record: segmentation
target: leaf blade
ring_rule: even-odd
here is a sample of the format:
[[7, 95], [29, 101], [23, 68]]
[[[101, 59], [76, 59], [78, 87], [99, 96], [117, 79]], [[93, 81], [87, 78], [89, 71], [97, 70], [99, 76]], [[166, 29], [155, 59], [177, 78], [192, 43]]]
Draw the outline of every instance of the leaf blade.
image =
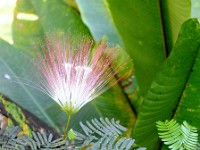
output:
[[158, 1], [148, 2], [149, 1], [144, 2], [139, 0], [127, 0], [123, 1], [119, 0], [107, 0], [108, 8], [110, 11], [114, 20], [114, 22], [120, 34], [126, 49], [127, 53], [130, 55], [134, 62], [136, 79], [140, 89], [141, 94], [143, 95], [147, 92], [154, 77], [156, 73], [165, 59], [165, 53], [164, 40], [161, 22], [160, 20], [159, 3]]
[[[133, 134], [137, 142], [145, 146], [150, 149], [156, 149], [159, 142], [155, 126], [155, 122], [159, 120], [163, 120], [168, 119], [173, 116], [173, 109], [175, 109], [183, 90], [191, 68], [194, 62], [200, 43], [200, 30], [198, 21], [195, 19], [191, 19], [183, 24], [180, 34], [179, 38], [177, 41], [171, 54], [162, 67], [156, 76], [154, 82], [153, 82], [149, 91], [144, 99], [144, 103], [139, 114]], [[145, 142], [142, 137], [146, 137]]]

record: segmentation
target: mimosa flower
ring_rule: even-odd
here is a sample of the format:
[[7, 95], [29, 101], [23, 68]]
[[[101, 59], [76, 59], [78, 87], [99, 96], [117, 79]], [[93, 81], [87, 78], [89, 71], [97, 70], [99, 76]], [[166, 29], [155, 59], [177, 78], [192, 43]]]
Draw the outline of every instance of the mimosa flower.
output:
[[[42, 89], [56, 102], [62, 107], [64, 111], [71, 115], [75, 113], [82, 107], [89, 102], [104, 92], [114, 84], [118, 81], [116, 74], [120, 69], [122, 67], [121, 64], [116, 65], [116, 62], [118, 55], [116, 48], [108, 47], [104, 41], [96, 45], [95, 46], [94, 42], [85, 38], [79, 43], [74, 43], [69, 37], [66, 41], [62, 39], [55, 40], [57, 39], [50, 40], [48, 37], [46, 40], [46, 46], [42, 44], [42, 53], [37, 52], [37, 56], [36, 60], [37, 64], [37, 69], [41, 79]], [[112, 64], [115, 62], [115, 65]]]

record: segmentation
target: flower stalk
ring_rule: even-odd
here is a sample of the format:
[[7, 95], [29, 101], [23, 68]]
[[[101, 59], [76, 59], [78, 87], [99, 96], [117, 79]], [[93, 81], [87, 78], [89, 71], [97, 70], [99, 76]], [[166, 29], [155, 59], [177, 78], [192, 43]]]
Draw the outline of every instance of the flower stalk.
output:
[[72, 115], [68, 114], [68, 118], [66, 126], [64, 133], [63, 139], [66, 139], [67, 137], [68, 130], [71, 120], [71, 116]]

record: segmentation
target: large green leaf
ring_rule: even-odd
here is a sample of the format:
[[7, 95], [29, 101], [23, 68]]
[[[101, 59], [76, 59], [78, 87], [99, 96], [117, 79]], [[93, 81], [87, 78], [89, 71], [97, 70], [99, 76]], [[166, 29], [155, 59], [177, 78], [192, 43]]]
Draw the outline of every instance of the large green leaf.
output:
[[[178, 122], [182, 122], [186, 120], [187, 122], [193, 126], [197, 127], [199, 133], [200, 129], [200, 123], [199, 125], [200, 115], [199, 117], [200, 111], [199, 107], [200, 105], [200, 92], [199, 94], [200, 88], [200, 77], [199, 79], [200, 73], [200, 52], [199, 50], [196, 58], [192, 69], [187, 82], [179, 103], [175, 112], [174, 117]], [[163, 145], [162, 150], [168, 150], [168, 147], [165, 145]]]
[[54, 0], [42, 0], [44, 1], [38, 0], [31, 0], [31, 2], [34, 8], [36, 13], [39, 17], [39, 20], [44, 31], [47, 32], [68, 32], [75, 36], [78, 36], [79, 34], [83, 35], [84, 34], [89, 34], [88, 30], [84, 24], [83, 23], [78, 13], [72, 8], [66, 4], [62, 1]]
[[[49, 108], [53, 109], [54, 107], [54, 112], [50, 112], [48, 113], [54, 114], [58, 116], [62, 116], [58, 114], [62, 112], [60, 109], [54, 102], [49, 100], [49, 98], [40, 92], [36, 91], [31, 87], [21, 83], [27, 83], [26, 80], [30, 80], [34, 82], [33, 73], [35, 72], [30, 60], [27, 56], [23, 55], [16, 50], [10, 45], [1, 40], [0, 41], [0, 92], [10, 97], [14, 101], [28, 110], [33, 113], [41, 119], [45, 121], [51, 126], [57, 129], [59, 128], [56, 124], [58, 121], [58, 117], [53, 119], [55, 119], [56, 120], [52, 120], [47, 112], [48, 107]], [[25, 71], [28, 69], [30, 72]], [[40, 93], [42, 94], [37, 94]]]
[[[88, 30], [84, 24], [82, 22], [80, 17], [77, 12], [63, 2], [62, 1], [52, 0], [42, 1], [44, 0], [33, 0], [29, 1], [25, 0], [18, 0], [17, 2], [17, 6], [15, 10], [15, 14], [13, 26], [13, 32], [14, 46], [21, 49], [25, 51], [29, 50], [28, 54], [33, 48], [33, 46], [38, 45], [39, 42], [43, 39], [44, 33], [53, 33], [51, 32], [60, 33], [67, 33], [72, 35], [73, 36], [77, 37], [80, 35], [86, 35], [90, 34]], [[30, 19], [34, 16], [38, 18], [39, 19]], [[21, 15], [23, 17], [17, 17]]]
[[[31, 53], [25, 49], [32, 44], [29, 43], [29, 39], [34, 40], [35, 45], [38, 46], [38, 39], [43, 39], [44, 32], [59, 32], [70, 33], [71, 35], [76, 37], [83, 34], [89, 34], [88, 30], [84, 24], [83, 24], [79, 15], [77, 12], [68, 6], [64, 2], [55, 0], [48, 0], [44, 1], [36, 0], [31, 1], [19, 0], [16, 12], [18, 14], [21, 10], [23, 13], [23, 6], [25, 5], [28, 9], [25, 10], [26, 13], [34, 10], [34, 14], [38, 16], [38, 23], [32, 24], [32, 21], [24, 23], [23, 20], [16, 19], [14, 23], [13, 28], [19, 28], [18, 24], [23, 24], [24, 29], [18, 30], [16, 29], [14, 33], [15, 40], [14, 44], [19, 45], [19, 49], [24, 49], [29, 55]], [[108, 117], [115, 117], [120, 120], [123, 125], [127, 126], [132, 127], [135, 121], [134, 113], [128, 103], [126, 98], [121, 91], [119, 85], [117, 85], [111, 89], [101, 96], [96, 100], [85, 106], [77, 114], [73, 116], [72, 123], [71, 125], [77, 129], [78, 121], [82, 120], [82, 121], [91, 119], [91, 118], [103, 116]], [[54, 108], [46, 102], [45, 107], [46, 111], [49, 116], [60, 128], [65, 126], [64, 122], [66, 121], [66, 115], [62, 113], [58, 114], [53, 113]], [[116, 116], [116, 112], [120, 112], [124, 110], [126, 109], [125, 117], [120, 115]], [[32, 35], [27, 31], [31, 30], [33, 27], [37, 32]], [[33, 113], [38, 109], [31, 109], [30, 106], [24, 106], [28, 109]], [[20, 46], [21, 41], [22, 42], [28, 45]], [[39, 102], [37, 102], [43, 107], [45, 106]], [[41, 33], [37, 33], [40, 29]], [[20, 101], [20, 99], [16, 99], [16, 101]], [[29, 100], [29, 105], [32, 103]], [[41, 93], [36, 93], [39, 95]], [[117, 104], [120, 103], [120, 105]]]
[[194, 62], [195, 57], [200, 45], [200, 27], [198, 21], [195, 19], [191, 19], [183, 24], [180, 33], [179, 37], [170, 55], [163, 65], [160, 70], [157, 74], [152, 84], [150, 89], [144, 99], [144, 102], [139, 114], [134, 130], [133, 135], [137, 142], [143, 146], [145, 146], [149, 149], [155, 150], [159, 147], [159, 142], [157, 133], [156, 128], [156, 121], [161, 120], [163, 121], [172, 117], [173, 111], [176, 107], [180, 98], [184, 88], [192, 66]]
[[28, 54], [34, 54], [30, 52], [32, 51], [33, 53], [33, 46], [38, 44], [42, 37], [44, 32], [39, 20], [39, 17], [35, 11], [31, 3], [31, 1], [23, 0], [18, 0], [16, 4], [15, 10], [14, 13], [14, 18], [12, 26], [12, 34], [13, 38], [14, 46], [20, 50], [27, 53]]
[[181, 98], [181, 101], [180, 101], [174, 117], [177, 121], [181, 122], [185, 120], [190, 124], [193, 126], [197, 127], [200, 132], [200, 126], [199, 122], [200, 118], [200, 108], [199, 110], [200, 104], [200, 92], [199, 94], [200, 88], [200, 51], [199, 51], [196, 58], [191, 72], [188, 80], [184, 91]]
[[107, 6], [113, 17], [116, 26], [124, 44], [127, 52], [128, 52], [133, 60], [135, 68], [136, 78], [142, 94], [146, 93], [150, 86], [155, 74], [158, 70], [165, 59], [165, 46], [160, 17], [160, 13], [159, 9], [160, 9], [159, 1], [155, 0], [151, 1], [144, 0], [146, 1], [136, 0], [107, 0]]
[[183, 22], [184, 22], [190, 18], [191, 8], [191, 0], [162, 0], [161, 3], [161, 7], [163, 22], [164, 30], [166, 38], [166, 44], [168, 52], [169, 53], [170, 53], [174, 44], [177, 39], [180, 28]]
[[96, 41], [99, 41], [102, 37], [106, 36], [107, 37], [109, 42], [113, 44], [120, 44], [121, 46], [123, 45], [119, 34], [115, 26], [111, 15], [107, 7], [106, 6], [106, 1], [104, 0], [76, 0], [83, 22], [87, 25], [91, 32], [91, 33]]

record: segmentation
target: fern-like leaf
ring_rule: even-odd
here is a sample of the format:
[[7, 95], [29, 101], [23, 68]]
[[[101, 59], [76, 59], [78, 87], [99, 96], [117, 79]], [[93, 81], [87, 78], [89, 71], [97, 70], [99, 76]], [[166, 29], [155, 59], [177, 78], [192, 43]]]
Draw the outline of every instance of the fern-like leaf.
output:
[[6, 128], [8, 129], [4, 128], [0, 130], [0, 144], [2, 144], [2, 145], [7, 143], [16, 137], [18, 136], [16, 135], [20, 132], [20, 128], [16, 126], [17, 127], [15, 127], [9, 126], [11, 127]]
[[196, 149], [198, 142], [198, 135], [197, 131], [198, 132], [196, 127], [191, 127], [193, 126], [189, 125], [185, 120], [181, 126], [182, 136], [183, 138], [182, 142], [185, 149]]
[[171, 120], [171, 121], [166, 120], [165, 122], [158, 121], [157, 124], [158, 131], [161, 131], [158, 134], [162, 141], [167, 145], [171, 145], [170, 148], [173, 147], [180, 147], [181, 145], [181, 137], [180, 126], [175, 120]]
[[169, 145], [168, 147], [173, 150], [185, 149], [188, 150], [195, 150], [197, 149], [198, 139], [197, 128], [190, 126], [185, 120], [182, 125], [179, 125], [176, 121], [172, 119], [171, 121], [166, 120], [165, 122], [158, 121], [157, 124], [157, 128], [159, 132], [159, 136], [164, 143], [164, 144]]
[[115, 121], [114, 117], [113, 119], [112, 117], [111, 122], [108, 118], [102, 119], [104, 118], [100, 118], [99, 120], [95, 118], [90, 121], [93, 123], [91, 123], [87, 121], [86, 124], [88, 125], [84, 125], [81, 121], [80, 124], [80, 125], [84, 131], [86, 135], [95, 134], [96, 134], [100, 136], [104, 135], [110, 133], [108, 134], [112, 134], [119, 135], [123, 133], [121, 132], [127, 131], [127, 129], [119, 124], [119, 121]]
[[80, 121], [80, 126], [81, 126], [83, 130], [85, 135], [76, 132], [77, 136], [76, 140], [82, 141], [83, 144], [79, 147], [82, 147], [80, 148], [87, 147], [87, 150], [101, 150], [103, 149], [108, 150], [112, 150], [117, 149], [122, 150], [126, 149], [127, 150], [131, 149], [135, 141], [134, 139], [127, 137], [123, 137], [123, 132], [127, 131], [127, 129], [119, 124], [119, 121], [115, 121], [115, 119], [113, 119], [109, 120], [108, 118], [102, 119], [104, 118], [100, 118], [99, 120], [95, 118], [90, 122], [87, 121], [85, 125], [81, 122]]
[[67, 140], [63, 140], [62, 137], [54, 140], [52, 134], [47, 135], [44, 133], [36, 132], [32, 132], [32, 138], [28, 135], [24, 134], [19, 136], [20, 128], [18, 127], [13, 127], [11, 126], [7, 128], [0, 129], [0, 149], [15, 150], [75, 150], [83, 148], [87, 150], [116, 150], [116, 149], [120, 150], [124, 150], [124, 149], [128, 150], [130, 149], [145, 150], [145, 148], [141, 148], [134, 143], [134, 139], [127, 137], [123, 137], [123, 134], [127, 129], [119, 124], [119, 122], [114, 119], [109, 120], [108, 118], [102, 118], [98, 119], [93, 119], [91, 122], [87, 121], [85, 125], [80, 121], [80, 126], [82, 127], [84, 134], [82, 134], [71, 129], [68, 133]]
[[17, 150], [75, 150], [74, 145], [72, 145], [70, 141], [64, 140], [61, 138], [60, 138], [53, 140], [53, 136], [51, 133], [48, 137], [45, 133], [33, 132], [32, 133], [32, 138], [25, 134], [21, 135], [19, 135], [17, 134], [21, 131], [19, 127], [15, 127], [9, 126], [11, 127], [1, 129], [0, 132], [0, 149]]
[[135, 141], [133, 139], [129, 138], [121, 137], [123, 138], [117, 139], [119, 137], [115, 136], [104, 136], [106, 137], [102, 137], [99, 141], [95, 143], [89, 148], [86, 150], [98, 150], [102, 149], [111, 150], [119, 149], [120, 150], [125, 149], [129, 150], [131, 148]]

